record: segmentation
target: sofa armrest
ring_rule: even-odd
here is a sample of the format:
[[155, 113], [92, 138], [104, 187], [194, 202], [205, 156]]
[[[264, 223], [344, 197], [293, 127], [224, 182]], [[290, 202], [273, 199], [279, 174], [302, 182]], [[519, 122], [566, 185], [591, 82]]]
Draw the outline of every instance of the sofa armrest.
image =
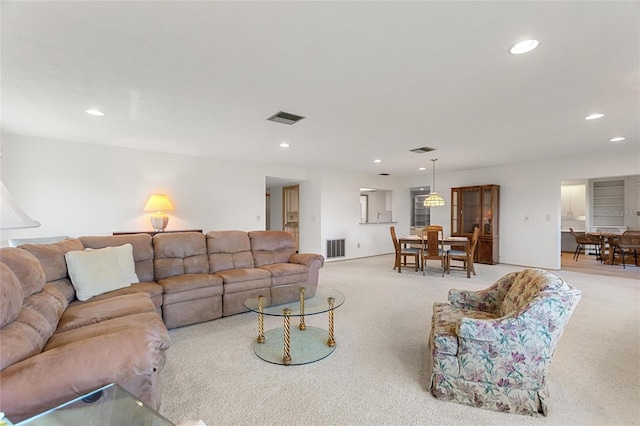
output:
[[304, 265], [311, 268], [314, 262], [318, 262], [318, 268], [321, 268], [324, 264], [324, 258], [321, 254], [305, 253], [300, 254], [296, 254], [292, 255], [288, 262], [293, 263]]
[[[129, 329], [81, 340], [43, 352], [11, 366], [0, 372], [0, 408], [12, 421], [18, 421], [54, 407], [110, 383], [140, 383], [140, 377], [149, 377], [148, 383], [156, 382], [152, 377], [160, 373], [164, 366], [166, 349], [171, 345], [169, 335], [160, 318], [155, 317], [156, 324], [151, 324], [147, 321], [132, 323]], [[146, 400], [145, 395], [135, 395], [152, 407], [155, 402]], [[150, 391], [145, 388], [142, 393]]]
[[503, 300], [506, 294], [518, 273], [514, 272], [503, 277], [491, 286], [485, 289], [478, 291], [473, 291], [458, 289], [453, 289], [449, 290], [448, 298], [453, 307], [463, 309], [481, 311], [485, 312], [498, 313]]

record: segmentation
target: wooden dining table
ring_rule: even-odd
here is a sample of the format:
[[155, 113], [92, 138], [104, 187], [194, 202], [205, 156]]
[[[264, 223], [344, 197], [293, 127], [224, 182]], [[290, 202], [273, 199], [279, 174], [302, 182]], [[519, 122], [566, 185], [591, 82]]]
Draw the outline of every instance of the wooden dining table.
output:
[[[442, 244], [447, 246], [454, 247], [464, 247], [465, 252], [467, 257], [466, 262], [467, 265], [470, 265], [470, 250], [471, 252], [470, 242], [469, 238], [462, 236], [451, 236], [445, 238], [441, 240]], [[418, 245], [423, 246], [423, 238], [419, 235], [406, 235], [397, 239], [400, 244], [411, 245]], [[471, 268], [467, 267], [467, 278], [470, 278], [470, 269]]]
[[600, 239], [600, 245], [601, 243], [600, 252], [600, 259], [604, 264], [608, 263], [613, 265], [614, 259], [614, 255], [612, 246], [609, 250], [608, 258], [604, 258], [605, 252], [605, 248], [610, 238], [615, 238], [621, 235], [620, 233], [610, 232], [588, 232], [584, 235], [594, 236]]

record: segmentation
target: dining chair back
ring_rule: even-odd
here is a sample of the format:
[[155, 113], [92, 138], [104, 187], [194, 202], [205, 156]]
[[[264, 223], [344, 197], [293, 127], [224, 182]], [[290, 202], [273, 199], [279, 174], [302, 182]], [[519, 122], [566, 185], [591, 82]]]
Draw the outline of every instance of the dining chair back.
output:
[[[414, 265], [416, 273], [420, 265], [421, 249], [413, 248], [402, 247], [398, 240], [395, 230], [395, 226], [390, 226], [390, 231], [395, 251], [394, 270], [397, 268], [400, 274], [403, 263], [405, 266], [410, 265]], [[407, 257], [413, 257], [414, 261], [411, 263], [407, 264]]]
[[[467, 263], [467, 254], [466, 250], [449, 249], [447, 252], [445, 261], [447, 273], [450, 273], [451, 267], [459, 267], [466, 271], [467, 269], [475, 275], [476, 275], [474, 264], [475, 253], [478, 241], [480, 228], [477, 225], [474, 229], [469, 246], [469, 260]], [[451, 260], [457, 261], [461, 261], [463, 265], [451, 265]]]
[[613, 251], [614, 260], [616, 253], [620, 252], [623, 266], [623, 269], [626, 269], [625, 255], [633, 253], [635, 262], [635, 266], [638, 266], [638, 255], [637, 253], [640, 248], [640, 234], [633, 231], [627, 231], [617, 237], [617, 241], [613, 247], [614, 253]]
[[423, 275], [426, 275], [427, 260], [439, 260], [442, 276], [444, 276], [445, 262], [445, 254], [443, 242], [443, 226], [433, 225], [432, 226], [428, 226], [424, 229], [422, 238], [423, 242], [422, 257], [422, 267]]
[[601, 257], [600, 253], [600, 249], [602, 245], [602, 239], [594, 235], [578, 234], [570, 227], [570, 232], [574, 238], [577, 245], [573, 257], [576, 262], [579, 257], [580, 252], [584, 249], [586, 250], [586, 246], [591, 245], [595, 246], [596, 253], [598, 257]]

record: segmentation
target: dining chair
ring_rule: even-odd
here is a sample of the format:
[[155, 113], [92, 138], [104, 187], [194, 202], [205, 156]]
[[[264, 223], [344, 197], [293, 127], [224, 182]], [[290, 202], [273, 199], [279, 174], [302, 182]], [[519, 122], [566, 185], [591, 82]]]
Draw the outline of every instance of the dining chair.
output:
[[634, 231], [627, 231], [618, 236], [616, 241], [611, 244], [613, 252], [612, 263], [614, 263], [616, 254], [620, 252], [623, 268], [626, 270], [625, 255], [633, 253], [635, 262], [635, 266], [638, 266], [638, 250], [640, 250], [640, 234]]
[[[475, 253], [479, 235], [480, 228], [477, 225], [474, 229], [469, 246], [469, 262], [467, 262], [467, 255], [466, 250], [461, 250], [451, 249], [447, 251], [445, 260], [447, 273], [450, 274], [451, 267], [460, 268], [466, 271], [467, 269], [475, 275], [476, 275], [474, 264]], [[451, 260], [457, 261], [461, 261], [463, 265], [451, 265]]]
[[573, 258], [576, 262], [578, 260], [580, 252], [584, 249], [586, 250], [586, 246], [591, 245], [595, 246], [596, 253], [598, 257], [602, 260], [600, 249], [602, 245], [602, 240], [598, 237], [594, 235], [578, 234], [572, 229], [574, 228], [569, 228], [571, 234], [574, 238], [577, 245]]
[[445, 260], [445, 254], [443, 242], [443, 230], [442, 226], [434, 225], [432, 226], [428, 226], [424, 229], [422, 238], [423, 242], [422, 257], [422, 267], [423, 275], [426, 275], [427, 263], [428, 260], [439, 260], [442, 274], [444, 278]]
[[401, 269], [403, 262], [406, 267], [407, 265], [407, 257], [413, 257], [414, 259], [413, 265], [415, 266], [415, 271], [417, 272], [420, 265], [421, 249], [415, 248], [410, 248], [402, 247], [397, 238], [394, 226], [390, 226], [390, 231], [394, 246], [395, 254], [394, 271], [397, 267], [399, 273], [401, 273]]

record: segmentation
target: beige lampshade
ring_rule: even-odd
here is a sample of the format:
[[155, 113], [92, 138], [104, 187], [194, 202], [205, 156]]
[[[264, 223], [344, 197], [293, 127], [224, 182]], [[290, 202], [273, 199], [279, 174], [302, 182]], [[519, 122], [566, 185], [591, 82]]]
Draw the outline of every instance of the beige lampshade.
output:
[[162, 212], [167, 211], [174, 211], [175, 209], [172, 203], [166, 194], [153, 194], [148, 201], [143, 211], [155, 211], [156, 213], [150, 216], [150, 221], [154, 230], [161, 233], [166, 228], [169, 218]]
[[158, 212], [167, 211], [174, 211], [175, 209], [172, 203], [169, 198], [166, 194], [153, 194], [148, 201], [143, 211], [154, 211]]

